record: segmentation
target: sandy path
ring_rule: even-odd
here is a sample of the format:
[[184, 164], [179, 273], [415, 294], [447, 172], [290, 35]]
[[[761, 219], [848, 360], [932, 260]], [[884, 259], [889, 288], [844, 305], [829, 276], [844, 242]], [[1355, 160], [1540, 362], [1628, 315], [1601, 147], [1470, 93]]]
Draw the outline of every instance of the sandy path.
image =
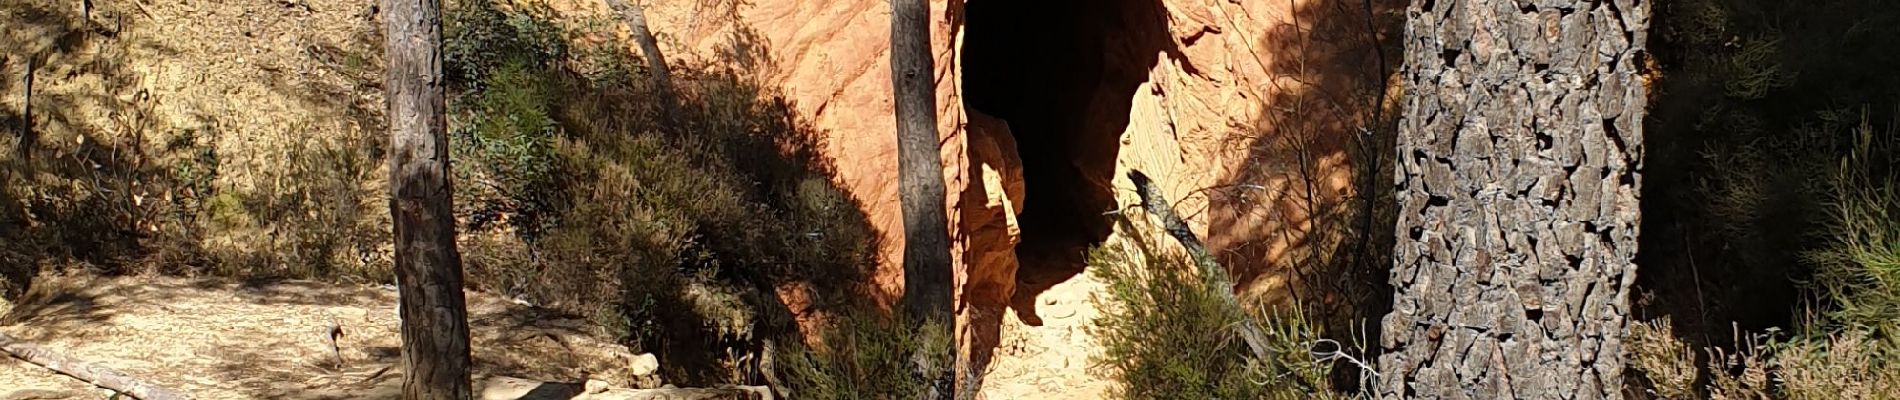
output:
[[[30, 295], [8, 309], [0, 332], [79, 359], [110, 367], [202, 399], [281, 398], [285, 399], [372, 398], [386, 397], [389, 382], [400, 382], [400, 371], [393, 371], [400, 351], [395, 291], [379, 287], [290, 282], [252, 285], [163, 277], [95, 279], [59, 278], [45, 281]], [[470, 315], [477, 374], [514, 376], [550, 381], [579, 382], [591, 377], [617, 383], [627, 381], [630, 352], [604, 339], [583, 320], [555, 315], [484, 294], [470, 293]], [[0, 360], [0, 399], [15, 390], [36, 389], [77, 393], [106, 394], [87, 384], [8, 357]], [[344, 332], [333, 348], [328, 333], [333, 323]]]
[[1043, 320], [1044, 326], [1027, 326], [1011, 312], [1004, 317], [1001, 338], [981, 394], [989, 400], [1038, 399], [1105, 399], [1109, 383], [1090, 364], [1090, 357], [1096, 353], [1096, 347], [1086, 328], [1099, 313], [1089, 302], [1090, 294], [1104, 289], [1104, 285], [1089, 274], [1083, 273], [1055, 286], [1037, 297], [1038, 314]]

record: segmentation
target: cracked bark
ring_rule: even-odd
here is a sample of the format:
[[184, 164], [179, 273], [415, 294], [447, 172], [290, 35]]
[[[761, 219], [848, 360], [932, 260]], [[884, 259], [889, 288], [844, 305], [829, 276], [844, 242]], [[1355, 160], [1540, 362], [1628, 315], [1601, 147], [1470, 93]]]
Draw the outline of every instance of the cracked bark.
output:
[[1645, 89], [1638, 78], [1650, 9], [1643, 0], [1552, 0], [1478, 1], [1422, 0], [1410, 5], [1406, 30], [1404, 116], [1399, 125], [1397, 187], [1400, 210], [1392, 283], [1395, 288], [1394, 310], [1383, 319], [1380, 398], [1511, 398], [1580, 399], [1621, 398], [1622, 341], [1627, 321], [1629, 285], [1634, 281]]
[[442, 77], [440, 0], [389, 0], [383, 3], [385, 14], [387, 112], [391, 144], [388, 156], [395, 255], [395, 273], [398, 285], [402, 343], [403, 399], [463, 400], [473, 397], [470, 379], [470, 351], [461, 262], [456, 248], [445, 112], [445, 89]]

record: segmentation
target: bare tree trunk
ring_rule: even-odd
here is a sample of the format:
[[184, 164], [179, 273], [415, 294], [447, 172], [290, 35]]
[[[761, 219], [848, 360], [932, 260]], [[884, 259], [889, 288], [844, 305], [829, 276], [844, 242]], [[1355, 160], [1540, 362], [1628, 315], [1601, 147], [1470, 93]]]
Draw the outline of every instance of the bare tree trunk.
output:
[[649, 28], [643, 6], [636, 0], [606, 0], [607, 4], [623, 17], [636, 43], [641, 49], [648, 64], [652, 82], [659, 96], [668, 118], [676, 118], [677, 108], [674, 89], [669, 66], [654, 37]]
[[[934, 61], [932, 57], [929, 8], [926, 0], [891, 0], [891, 60], [900, 171], [900, 195], [905, 232], [904, 258], [905, 284], [904, 307], [910, 322], [920, 329], [928, 323], [935, 322], [944, 338], [953, 338], [955, 320], [952, 289], [953, 280], [945, 200], [946, 192], [936, 116]], [[954, 399], [955, 340], [949, 340], [950, 348], [923, 351], [941, 351], [942, 366], [920, 362], [915, 373], [933, 379], [929, 399]]]
[[1621, 346], [1629, 312], [1628, 293], [1635, 271], [1645, 89], [1638, 76], [1644, 54], [1650, 2], [1630, 0], [1473, 1], [1425, 0], [1412, 3], [1405, 35], [1405, 110], [1399, 126], [1397, 188], [1400, 211], [1392, 283], [1395, 288], [1394, 310], [1383, 320], [1380, 395], [1386, 398], [1523, 398], [1582, 399], [1621, 398], [1623, 363]]
[[388, 69], [386, 73], [387, 107], [392, 144], [389, 154], [391, 208], [395, 237], [395, 271], [399, 286], [404, 377], [403, 398], [468, 400], [472, 396], [469, 367], [470, 354], [461, 265], [455, 242], [450, 171], [444, 113], [445, 102], [440, 52], [440, 0], [387, 0], [384, 5]]
[[22, 122], [16, 152], [23, 163], [31, 161], [32, 149], [37, 139], [33, 126], [34, 122], [32, 114], [32, 99], [35, 69], [35, 60], [30, 56], [26, 58], [22, 106]]

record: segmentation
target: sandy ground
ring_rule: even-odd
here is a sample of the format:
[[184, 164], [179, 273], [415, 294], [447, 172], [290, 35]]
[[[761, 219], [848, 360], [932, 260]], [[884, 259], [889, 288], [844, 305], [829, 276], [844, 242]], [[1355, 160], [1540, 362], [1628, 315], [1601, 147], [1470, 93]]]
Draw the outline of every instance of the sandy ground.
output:
[[[320, 399], [393, 398], [401, 380], [398, 359], [400, 341], [395, 292], [391, 288], [299, 282], [249, 284], [170, 277], [60, 277], [46, 280], [17, 304], [0, 304], [0, 332], [70, 357], [105, 366], [200, 399]], [[607, 340], [586, 320], [554, 314], [482, 293], [468, 293], [477, 375], [518, 377], [551, 382], [579, 382], [597, 378], [623, 387], [630, 379], [631, 352]], [[1102, 285], [1085, 274], [1050, 289], [1038, 299], [1044, 326], [1026, 326], [1012, 314], [1006, 317], [1002, 337], [982, 393], [986, 399], [1099, 399], [1109, 386], [1089, 362], [1095, 348], [1085, 326], [1097, 315], [1087, 297]], [[79, 398], [107, 398], [110, 392], [11, 357], [0, 357], [0, 399], [13, 400], [9, 395], [50, 393]], [[343, 331], [333, 347], [328, 333], [334, 325]]]
[[[252, 285], [164, 277], [130, 278], [58, 278], [46, 282], [7, 311], [0, 332], [74, 358], [106, 366], [201, 399], [281, 398], [286, 399], [393, 398], [390, 389], [401, 381], [398, 360], [400, 337], [395, 312], [396, 294], [391, 288], [291, 282]], [[590, 378], [620, 384], [630, 379], [631, 352], [605, 339], [584, 320], [557, 315], [472, 291], [468, 297], [477, 375], [521, 377], [554, 382], [582, 382]], [[103, 397], [109, 392], [12, 358], [0, 358], [0, 399], [12, 391], [32, 389]], [[334, 325], [343, 333], [332, 348], [329, 332]]]
[[1085, 272], [1055, 286], [1038, 296], [1038, 314], [1043, 320], [1043, 326], [1026, 326], [1012, 311], [1004, 317], [1000, 340], [981, 393], [988, 400], [1035, 399], [1105, 399], [1109, 385], [1104, 375], [1091, 365], [1091, 357], [1098, 353], [1093, 337], [1085, 329], [1099, 314], [1089, 301], [1090, 294], [1104, 289], [1104, 284]]

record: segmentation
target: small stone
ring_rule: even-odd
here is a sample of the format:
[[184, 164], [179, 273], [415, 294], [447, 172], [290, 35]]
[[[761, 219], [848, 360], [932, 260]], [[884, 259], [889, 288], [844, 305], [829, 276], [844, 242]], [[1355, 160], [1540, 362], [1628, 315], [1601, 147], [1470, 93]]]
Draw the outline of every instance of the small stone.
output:
[[656, 356], [650, 353], [642, 353], [632, 357], [630, 369], [634, 376], [648, 376], [657, 373], [659, 369], [659, 363]]
[[595, 379], [589, 379], [584, 384], [584, 392], [590, 394], [595, 394], [602, 393], [610, 389], [610, 384], [606, 381]]

